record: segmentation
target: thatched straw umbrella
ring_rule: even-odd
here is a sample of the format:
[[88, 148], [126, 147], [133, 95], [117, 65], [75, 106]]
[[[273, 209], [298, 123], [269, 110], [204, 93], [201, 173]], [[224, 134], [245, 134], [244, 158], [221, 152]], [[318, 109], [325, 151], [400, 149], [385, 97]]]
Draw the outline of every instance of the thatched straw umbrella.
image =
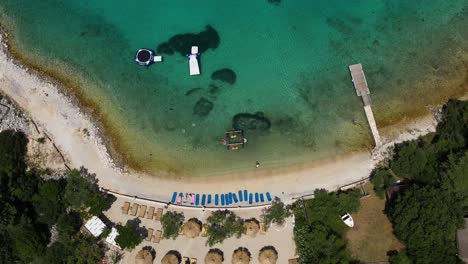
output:
[[267, 246], [267, 247], [262, 248], [259, 253], [258, 259], [260, 264], [276, 264], [278, 259], [278, 254], [275, 248], [271, 246]]
[[222, 264], [222, 263], [224, 260], [223, 252], [221, 250], [217, 249], [210, 249], [205, 258], [205, 264]]
[[149, 250], [141, 249], [137, 254], [135, 258], [135, 264], [152, 264], [153, 262], [153, 258], [151, 253]]
[[183, 226], [183, 231], [184, 235], [188, 238], [194, 238], [199, 236], [201, 232], [202, 228], [202, 224], [201, 223], [198, 219], [194, 218], [190, 218]]
[[[161, 263], [162, 264], [180, 264], [181, 259], [180, 257], [180, 253], [179, 253], [176, 251], [170, 251], [162, 258]], [[178, 254], [179, 256], [176, 255]]]
[[253, 237], [255, 237], [259, 231], [260, 227], [259, 222], [254, 218], [246, 220], [244, 222], [245, 231], [246, 235]]
[[247, 248], [240, 247], [234, 251], [232, 258], [232, 264], [249, 264], [251, 259], [251, 255]]

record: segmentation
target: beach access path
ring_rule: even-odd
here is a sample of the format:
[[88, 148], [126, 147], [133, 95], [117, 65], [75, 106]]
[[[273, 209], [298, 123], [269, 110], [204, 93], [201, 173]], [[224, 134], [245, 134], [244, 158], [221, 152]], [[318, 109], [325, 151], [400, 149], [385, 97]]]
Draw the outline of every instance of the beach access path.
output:
[[34, 120], [37, 125], [49, 135], [68, 161], [70, 167], [75, 168], [83, 166], [97, 175], [100, 186], [108, 190], [133, 196], [166, 202], [170, 201], [174, 191], [205, 194], [226, 193], [247, 189], [251, 192], [270, 192], [272, 197], [277, 196], [286, 202], [291, 202], [293, 198], [312, 194], [315, 189], [322, 188], [330, 190], [335, 190], [341, 186], [367, 178], [376, 162], [368, 151], [298, 165], [276, 168], [253, 168], [251, 172], [243, 173], [234, 173], [218, 177], [196, 178], [166, 179], [135, 172], [125, 172], [115, 167], [100, 136], [97, 128], [90, 117], [82, 112], [70, 99], [61, 93], [57, 85], [36, 75], [31, 71], [15, 63], [6, 53], [5, 47], [0, 50], [0, 90], [17, 103]]

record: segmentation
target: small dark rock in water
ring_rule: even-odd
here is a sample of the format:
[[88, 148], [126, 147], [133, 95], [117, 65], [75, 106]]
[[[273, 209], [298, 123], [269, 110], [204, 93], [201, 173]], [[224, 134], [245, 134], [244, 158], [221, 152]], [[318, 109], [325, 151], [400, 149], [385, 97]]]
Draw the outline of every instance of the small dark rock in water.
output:
[[220, 90], [220, 89], [217, 85], [213, 84], [210, 84], [209, 87], [210, 88], [209, 91], [210, 95], [216, 95]]
[[198, 33], [192, 33], [178, 34], [172, 37], [166, 42], [159, 44], [157, 48], [157, 53], [162, 53], [171, 55], [175, 52], [177, 52], [183, 56], [185, 56], [190, 53], [191, 47], [195, 45], [199, 47], [199, 52], [202, 53], [210, 49], [215, 49], [219, 46], [220, 40], [218, 33], [214, 28], [209, 25], [207, 25], [205, 30]]
[[207, 116], [213, 108], [214, 104], [210, 101], [203, 97], [198, 100], [193, 109], [193, 114], [202, 117]]
[[187, 96], [191, 95], [192, 94], [201, 90], [201, 88], [194, 88], [189, 90], [184, 94]]
[[275, 5], [279, 5], [281, 2], [281, 0], [268, 0], [268, 2]]
[[223, 68], [212, 73], [211, 78], [213, 80], [219, 80], [230, 84], [234, 84], [236, 80], [236, 75], [234, 71], [230, 69], [226, 68]]
[[240, 113], [235, 115], [232, 120], [232, 128], [238, 130], [238, 129], [247, 130], [259, 130], [264, 131], [268, 130], [271, 126], [271, 123], [269, 119], [264, 116], [262, 112], [258, 112], [253, 114], [247, 113]]

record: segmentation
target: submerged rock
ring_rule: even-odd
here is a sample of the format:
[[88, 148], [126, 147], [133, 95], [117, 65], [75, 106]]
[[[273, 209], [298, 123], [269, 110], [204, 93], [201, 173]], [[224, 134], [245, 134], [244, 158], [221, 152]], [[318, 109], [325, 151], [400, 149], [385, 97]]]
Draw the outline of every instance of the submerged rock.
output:
[[201, 97], [197, 102], [194, 107], [193, 110], [193, 114], [202, 117], [206, 116], [210, 113], [214, 106], [213, 102], [210, 101], [203, 97]]
[[213, 80], [219, 80], [230, 84], [234, 84], [236, 80], [237, 77], [235, 73], [232, 69], [227, 68], [223, 68], [212, 73], [211, 78]]
[[197, 87], [199, 88], [195, 88], [188, 90], [185, 94], [185, 96], [188, 96], [201, 90], [201, 88]]
[[268, 2], [275, 5], [279, 5], [281, 2], [281, 0], [268, 0]]
[[207, 25], [204, 31], [197, 33], [192, 33], [178, 34], [173, 36], [169, 40], [158, 45], [157, 49], [157, 53], [160, 53], [172, 55], [175, 52], [177, 52], [183, 56], [187, 55], [191, 51], [191, 46], [195, 45], [199, 47], [199, 52], [202, 53], [210, 49], [215, 49], [219, 46], [220, 40], [218, 33], [214, 28], [209, 25]]
[[210, 84], [209, 87], [209, 91], [210, 95], [215, 96], [219, 93], [220, 89], [219, 86], [218, 86], [214, 84]]
[[268, 130], [271, 126], [271, 123], [269, 119], [265, 117], [263, 113], [262, 112], [258, 112], [253, 114], [247, 113], [240, 113], [235, 115], [232, 120], [232, 128], [238, 130], [238, 129], [245, 130], [257, 130], [264, 131]]

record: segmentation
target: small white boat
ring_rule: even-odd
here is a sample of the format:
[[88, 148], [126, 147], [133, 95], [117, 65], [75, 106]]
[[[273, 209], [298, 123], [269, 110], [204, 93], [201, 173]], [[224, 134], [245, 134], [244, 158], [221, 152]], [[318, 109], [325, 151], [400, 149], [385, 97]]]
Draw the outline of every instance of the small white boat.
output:
[[191, 49], [191, 54], [188, 55], [189, 61], [190, 76], [191, 75], [199, 75], [200, 73], [199, 65], [198, 63], [198, 59], [197, 59], [199, 55], [198, 50], [198, 46], [192, 46]]
[[341, 216], [342, 221], [348, 226], [351, 227], [355, 226], [354, 225], [354, 221], [352, 217], [349, 213], [347, 213]]

